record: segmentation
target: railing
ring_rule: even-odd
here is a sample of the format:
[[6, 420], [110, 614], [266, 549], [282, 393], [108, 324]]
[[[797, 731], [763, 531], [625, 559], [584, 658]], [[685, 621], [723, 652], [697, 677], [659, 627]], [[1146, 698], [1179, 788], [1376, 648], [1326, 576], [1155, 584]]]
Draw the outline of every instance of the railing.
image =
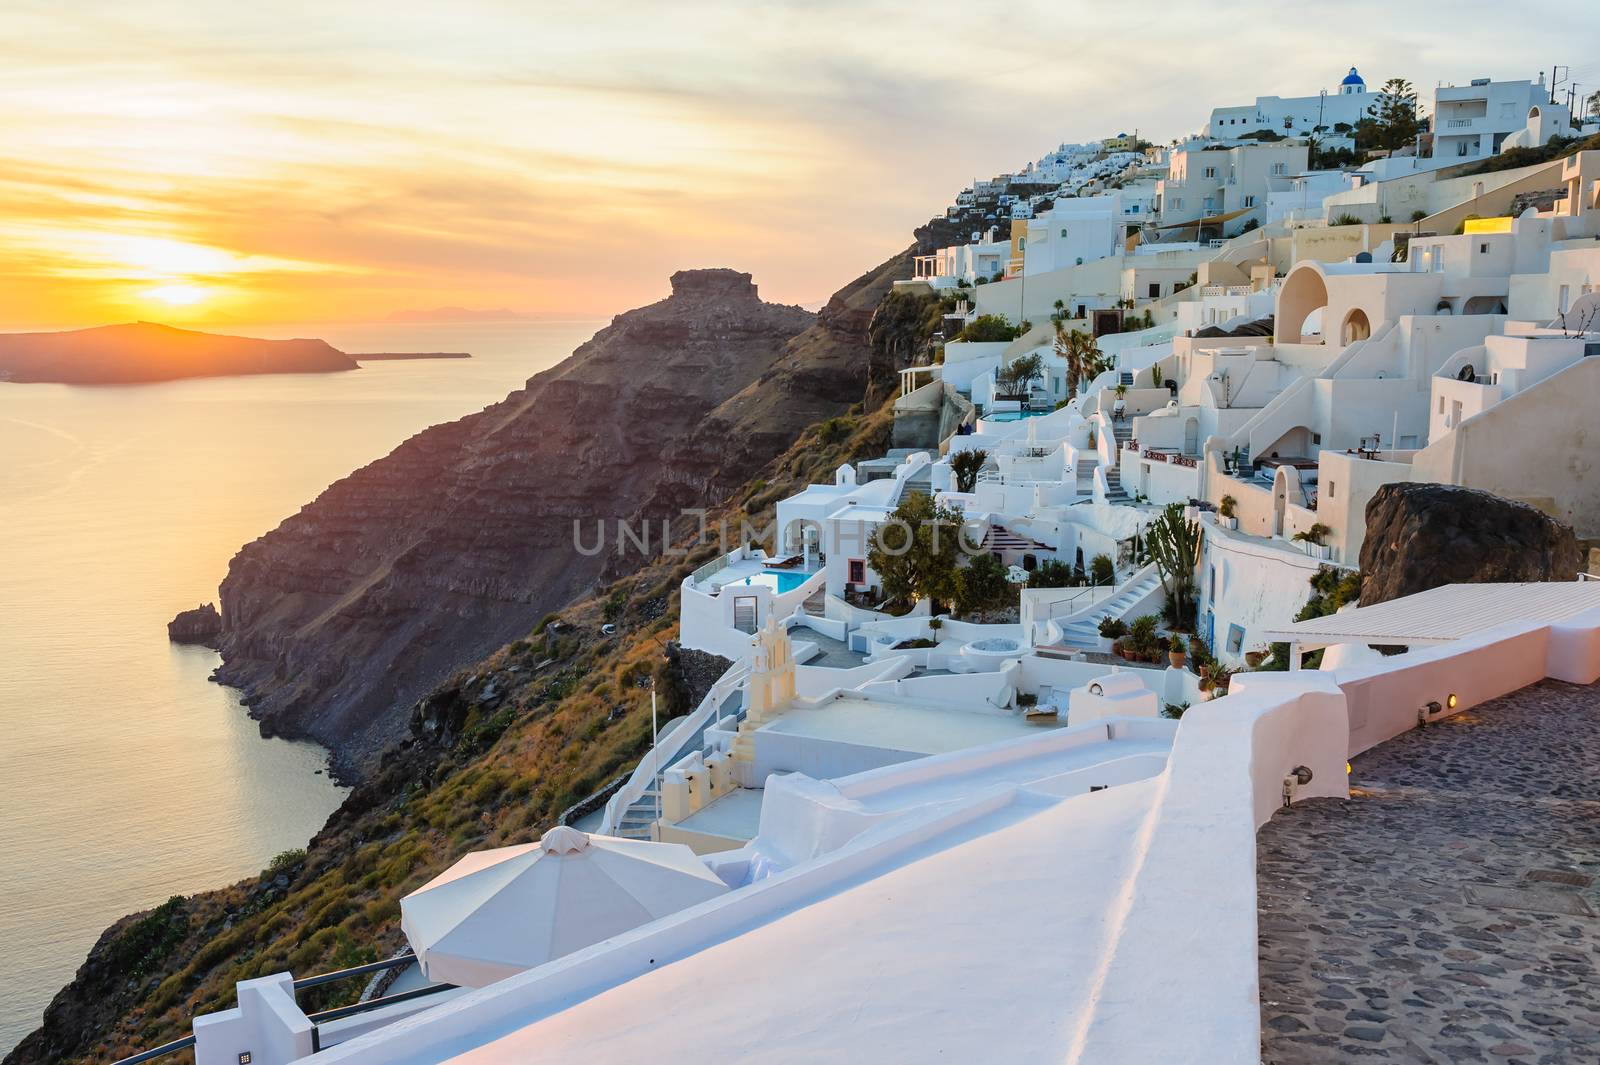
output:
[[1197, 468], [1198, 461], [1196, 457], [1186, 455], [1176, 451], [1159, 449], [1154, 447], [1149, 447], [1140, 452], [1142, 457], [1148, 459], [1187, 468]]
[[696, 569], [691, 575], [691, 582], [696, 585], [703, 583], [708, 578], [731, 564], [730, 557], [731, 551], [720, 555]]
[[[439, 983], [391, 995], [334, 1008], [307, 1015], [307, 1020], [319, 1025], [455, 989], [456, 985]], [[397, 957], [295, 980], [293, 986], [295, 992], [417, 963], [416, 955], [408, 953]], [[195, 1047], [196, 1037], [192, 1034], [119, 1060], [113, 1065], [137, 1065]], [[319, 1029], [313, 1028], [313, 1046], [321, 1050]]]
[[192, 1048], [195, 1044], [195, 1038], [192, 1034], [182, 1038], [136, 1054], [118, 1061], [113, 1065], [135, 1065], [162, 1057], [169, 1054]]
[[731, 667], [715, 682], [698, 707], [658, 740], [656, 747], [646, 752], [628, 779], [607, 802], [597, 834], [614, 835], [625, 812], [644, 795], [660, 770], [675, 761], [690, 737], [719, 715], [722, 703], [738, 689], [750, 672], [749, 663], [740, 663]]

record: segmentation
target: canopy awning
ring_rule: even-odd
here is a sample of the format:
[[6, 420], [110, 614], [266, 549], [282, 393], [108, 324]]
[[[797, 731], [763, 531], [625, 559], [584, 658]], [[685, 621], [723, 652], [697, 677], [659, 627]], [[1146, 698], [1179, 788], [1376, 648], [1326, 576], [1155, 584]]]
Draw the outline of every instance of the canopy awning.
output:
[[1380, 604], [1352, 609], [1261, 633], [1265, 641], [1297, 643], [1302, 651], [1342, 643], [1417, 646], [1437, 645], [1468, 637], [1511, 621], [1556, 622], [1600, 605], [1600, 581], [1458, 584], [1443, 586]]

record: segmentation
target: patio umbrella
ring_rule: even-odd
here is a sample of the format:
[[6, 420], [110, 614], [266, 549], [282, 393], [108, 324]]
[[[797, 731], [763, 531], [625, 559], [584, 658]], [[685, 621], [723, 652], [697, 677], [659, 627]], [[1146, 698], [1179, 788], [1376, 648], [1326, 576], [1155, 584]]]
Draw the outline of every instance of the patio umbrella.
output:
[[564, 825], [548, 831], [539, 843], [473, 852], [401, 901], [403, 930], [429, 980], [478, 988], [725, 893], [729, 888], [685, 845], [588, 835]]

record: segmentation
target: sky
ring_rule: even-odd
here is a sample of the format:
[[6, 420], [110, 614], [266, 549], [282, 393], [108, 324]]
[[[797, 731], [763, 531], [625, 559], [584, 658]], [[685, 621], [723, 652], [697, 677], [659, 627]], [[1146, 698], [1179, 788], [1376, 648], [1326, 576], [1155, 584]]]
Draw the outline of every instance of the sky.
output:
[[1160, 143], [1199, 129], [1213, 106], [1330, 90], [1354, 64], [1374, 87], [1394, 74], [1409, 78], [1427, 96], [1438, 81], [1526, 77], [1568, 63], [1577, 82], [1600, 86], [1596, 42], [1540, 30], [1570, 22], [1571, 4], [1526, 0], [1512, 19], [1501, 5], [1476, 0], [1295, 3], [1074, 0], [968, 3], [817, 0], [810, 2], [454, 0], [442, 3], [5, 0], [0, 26], [0, 328], [90, 325], [139, 319], [198, 325], [380, 320], [393, 312], [455, 305], [569, 319], [610, 315], [665, 296], [674, 269], [724, 265], [752, 272], [765, 299], [812, 305], [910, 243], [911, 232], [975, 178], [1014, 169], [1060, 144], [1135, 130]]

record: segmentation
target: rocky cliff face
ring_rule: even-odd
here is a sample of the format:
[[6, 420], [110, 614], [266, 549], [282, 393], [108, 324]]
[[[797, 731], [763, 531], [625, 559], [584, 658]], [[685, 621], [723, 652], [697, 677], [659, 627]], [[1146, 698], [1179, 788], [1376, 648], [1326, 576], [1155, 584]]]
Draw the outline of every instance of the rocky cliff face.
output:
[[[725, 269], [676, 273], [668, 300], [620, 316], [566, 360], [479, 414], [426, 430], [381, 459], [333, 485], [297, 515], [238, 552], [221, 587], [224, 658], [217, 679], [242, 688], [264, 731], [310, 737], [330, 747], [346, 775], [370, 768], [381, 749], [403, 734], [412, 705], [457, 668], [526, 633], [549, 610], [648, 559], [630, 545], [628, 555], [617, 554], [616, 522], [677, 517], [681, 509], [711, 505], [793, 441], [802, 427], [860, 400], [865, 379], [864, 336], [872, 308], [908, 263], [902, 255], [841, 290], [820, 314], [760, 302], [749, 276]], [[593, 546], [597, 519], [607, 526], [606, 550], [589, 557], [574, 550], [574, 521], [582, 522], [585, 546]]]
[[222, 630], [221, 614], [213, 603], [205, 603], [195, 608], [180, 612], [168, 626], [169, 640], [176, 643], [214, 645]]
[[1362, 605], [1372, 605], [1448, 584], [1572, 580], [1582, 563], [1573, 529], [1530, 506], [1474, 489], [1439, 484], [1397, 483], [1381, 487], [1366, 507], [1366, 534], [1360, 556]]

